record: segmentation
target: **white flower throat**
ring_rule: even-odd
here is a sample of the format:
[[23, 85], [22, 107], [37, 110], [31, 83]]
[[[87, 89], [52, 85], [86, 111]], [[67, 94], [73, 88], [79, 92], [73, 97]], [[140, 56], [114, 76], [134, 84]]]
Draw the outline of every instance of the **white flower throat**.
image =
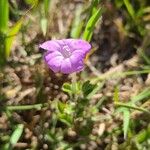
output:
[[71, 56], [71, 52], [70, 48], [66, 45], [64, 47], [63, 45], [62, 51], [63, 52], [61, 52], [64, 57], [65, 58], [69, 58]]

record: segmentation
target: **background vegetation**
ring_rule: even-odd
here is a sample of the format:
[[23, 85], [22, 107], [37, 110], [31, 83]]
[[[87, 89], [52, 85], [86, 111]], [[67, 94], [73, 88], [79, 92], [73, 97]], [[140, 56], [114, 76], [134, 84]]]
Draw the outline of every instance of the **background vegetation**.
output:
[[[61, 1], [57, 0], [0, 0], [0, 149], [5, 150], [17, 149], [70, 150], [76, 149], [95, 150], [150, 150], [150, 39], [150, 0], [65, 0]], [[55, 74], [44, 65], [42, 53], [39, 49], [39, 44], [47, 40], [65, 38], [81, 38], [89, 41], [92, 45], [91, 53], [87, 57], [85, 62], [86, 66], [84, 71], [76, 74], [64, 75], [59, 73]]]

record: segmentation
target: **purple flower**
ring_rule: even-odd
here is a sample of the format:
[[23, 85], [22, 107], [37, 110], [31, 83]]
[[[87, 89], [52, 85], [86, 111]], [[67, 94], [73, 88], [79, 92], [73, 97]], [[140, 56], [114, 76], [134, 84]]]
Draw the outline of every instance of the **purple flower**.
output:
[[91, 47], [91, 45], [86, 41], [79, 39], [65, 39], [63, 40], [55, 40], [47, 41], [40, 45], [40, 48], [47, 50], [44, 56], [45, 62], [48, 64], [49, 68], [55, 72], [60, 72], [66, 74], [67, 74], [80, 71], [83, 70], [84, 66], [84, 60], [86, 56], [86, 54], [90, 51]]

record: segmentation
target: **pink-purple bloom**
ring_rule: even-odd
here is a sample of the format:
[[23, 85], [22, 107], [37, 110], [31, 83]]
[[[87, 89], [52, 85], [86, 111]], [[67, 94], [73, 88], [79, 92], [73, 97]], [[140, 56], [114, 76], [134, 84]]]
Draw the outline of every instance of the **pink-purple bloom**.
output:
[[44, 57], [45, 62], [48, 64], [49, 68], [55, 72], [60, 72], [66, 74], [67, 74], [80, 71], [83, 70], [84, 66], [84, 60], [86, 56], [86, 54], [90, 51], [91, 47], [91, 45], [86, 41], [79, 39], [64, 39], [62, 40], [55, 40], [47, 41], [40, 45], [40, 48], [46, 50]]

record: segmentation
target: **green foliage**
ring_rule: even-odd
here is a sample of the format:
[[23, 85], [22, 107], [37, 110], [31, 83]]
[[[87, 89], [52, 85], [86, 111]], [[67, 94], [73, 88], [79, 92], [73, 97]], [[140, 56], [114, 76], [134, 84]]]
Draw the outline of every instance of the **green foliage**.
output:
[[89, 118], [86, 119], [81, 122], [78, 122], [77, 127], [76, 125], [76, 130], [79, 135], [82, 136], [86, 137], [87, 136], [90, 134], [91, 134], [93, 127], [94, 122]]
[[0, 3], [0, 33], [3, 34], [7, 33], [8, 28], [9, 14], [9, 7], [8, 0], [1, 0]]
[[13, 27], [9, 29], [9, 31], [5, 40], [5, 57], [8, 58], [10, 54], [11, 47], [15, 37], [21, 28], [23, 20], [23, 18], [19, 20]]
[[10, 139], [10, 143], [12, 147], [17, 143], [21, 136], [23, 131], [24, 126], [21, 124], [19, 124], [16, 128], [12, 135], [11, 135]]
[[[68, 93], [72, 99], [74, 94], [75, 95], [77, 96], [75, 99], [75, 96], [72, 100], [67, 103], [58, 102], [57, 107], [58, 105], [59, 115], [58, 119], [67, 125], [68, 125], [73, 127], [75, 122], [75, 127], [77, 131], [80, 135], [85, 136], [89, 135], [91, 133], [93, 122], [91, 115], [96, 112], [92, 111], [97, 108], [94, 106], [89, 109], [87, 113], [89, 113], [86, 118], [83, 119], [86, 119], [80, 122], [76, 121], [81, 119], [79, 119], [79, 118], [84, 116], [85, 110], [89, 107], [89, 103], [90, 99], [102, 86], [98, 86], [95, 84], [91, 84], [90, 81], [87, 81], [83, 83], [74, 83], [70, 84], [65, 82], [62, 88], [63, 91]], [[74, 90], [73, 87], [76, 87]], [[81, 126], [78, 125], [81, 124]], [[86, 127], [86, 131], [85, 129]], [[89, 96], [90, 95], [92, 96]]]
[[21, 137], [23, 132], [24, 126], [23, 124], [17, 124], [19, 125], [15, 126], [15, 128], [10, 137], [8, 136], [3, 137], [3, 141], [7, 142], [1, 147], [3, 150], [7, 150], [14, 149], [14, 147], [17, 143]]
[[136, 96], [135, 96], [127, 103], [126, 104], [119, 102], [119, 92], [118, 88], [115, 89], [114, 98], [114, 102], [118, 108], [117, 109], [116, 111], [117, 113], [120, 112], [118, 113], [122, 112], [123, 114], [123, 124], [124, 138], [127, 138], [127, 134], [130, 127], [129, 128], [130, 121], [131, 109], [133, 110], [137, 110], [142, 111], [148, 114], [150, 114], [150, 111], [147, 110], [139, 106], [140, 107], [136, 106], [137, 101], [138, 102], [140, 102], [140, 101], [145, 99], [146, 98], [150, 97], [150, 92], [149, 88], [144, 89], [143, 91]]
[[141, 143], [149, 139], [150, 139], [150, 125], [145, 129], [144, 129], [136, 135], [135, 140], [139, 143]]
[[84, 97], [87, 97], [96, 87], [96, 85], [94, 85], [90, 84], [90, 81], [87, 81], [83, 84], [82, 89]]
[[[103, 8], [99, 7], [100, 3], [100, 0], [94, 0], [90, 3], [92, 4], [87, 8], [85, 8], [81, 5], [78, 5], [76, 9], [75, 15], [75, 19], [74, 19], [71, 31], [71, 37], [74, 38], [80, 38], [80, 37], [82, 33], [82, 29], [83, 31], [83, 36], [81, 37], [85, 40], [90, 41], [92, 37], [94, 30], [94, 29], [96, 25], [99, 21], [101, 19], [102, 13], [102, 9]], [[89, 12], [87, 16], [84, 15], [85, 12]], [[83, 30], [84, 26], [86, 28]]]
[[[62, 87], [62, 90], [70, 95], [69, 99], [67, 102], [63, 102], [59, 100], [57, 100], [53, 101], [50, 105], [51, 107], [54, 111], [52, 115], [51, 122], [52, 120], [51, 128], [46, 131], [45, 130], [45, 135], [44, 137], [47, 141], [51, 143], [52, 147], [51, 146], [52, 149], [61, 148], [66, 149], [70, 148], [77, 147], [82, 143], [86, 143], [86, 140], [92, 132], [94, 121], [95, 116], [99, 109], [100, 104], [96, 106], [94, 106], [90, 105], [90, 101], [91, 99], [92, 98], [88, 97], [96, 88], [97, 90], [97, 86], [96, 84], [92, 84], [88, 81], [82, 83], [81, 82], [73, 83], [64, 83]], [[70, 129], [82, 138], [80, 142], [75, 144], [68, 143], [63, 139], [65, 135]], [[57, 127], [61, 123], [64, 128], [64, 132], [61, 127], [57, 131]], [[99, 85], [99, 89], [100, 91], [100, 87]]]
[[124, 139], [128, 138], [127, 137], [127, 134], [129, 129], [130, 115], [130, 114], [129, 110], [125, 108], [123, 111], [123, 127], [124, 135]]
[[42, 4], [41, 2], [41, 7], [40, 16], [41, 14], [40, 24], [43, 35], [46, 36], [47, 31], [48, 27], [48, 23], [50, 23], [48, 21], [50, 4], [51, 0], [44, 0]]
[[58, 106], [57, 107], [59, 111], [58, 116], [59, 120], [66, 124], [66, 125], [71, 126], [73, 123], [73, 107], [71, 105], [63, 103], [58, 101], [58, 105], [57, 103]]
[[91, 98], [99, 91], [101, 91], [99, 90], [103, 87], [104, 83], [105, 82], [103, 82], [96, 84], [91, 84], [90, 81], [86, 81], [82, 86], [82, 88], [83, 94], [85, 98]]
[[[123, 125], [124, 139], [128, 138], [127, 137], [127, 134], [129, 129], [130, 117], [130, 110], [124, 107], [120, 107], [116, 110], [117, 114], [118, 112], [121, 113], [119, 112], [123, 113]], [[113, 100], [114, 98], [114, 103], [120, 102], [119, 101], [119, 89], [117, 86], [115, 89]]]
[[83, 39], [89, 41], [91, 40], [93, 32], [94, 32], [94, 28], [96, 24], [100, 19], [102, 14], [102, 8], [99, 8], [90, 18], [87, 23], [86, 27], [83, 34]]
[[72, 84], [68, 83], [64, 83], [62, 87], [62, 90], [70, 95], [79, 94], [80, 94], [81, 90], [80, 92], [81, 88], [81, 83], [79, 82], [77, 82]]
[[93, 0], [91, 4], [91, 6], [90, 13], [93, 14], [97, 11], [97, 7], [98, 7], [101, 1], [102, 0]]
[[42, 18], [41, 21], [41, 29], [43, 33], [44, 37], [46, 34], [47, 30], [47, 26], [48, 22], [46, 18]]
[[84, 23], [84, 21], [82, 17], [81, 18], [83, 8], [84, 7], [80, 5], [78, 6], [77, 7], [75, 12], [75, 16], [72, 26], [71, 33], [71, 37], [74, 38], [79, 38], [81, 34]]
[[24, 18], [31, 9], [37, 5], [38, 1], [39, 0], [33, 1], [29, 1], [31, 0], [25, 1], [28, 3], [32, 5], [30, 9], [25, 13], [23, 17], [20, 18], [22, 19], [19, 19], [16, 23], [11, 26], [13, 27], [10, 27], [8, 26], [9, 22], [9, 4], [8, 0], [1, 0], [0, 3], [0, 42], [1, 40], [0, 47], [0, 66], [1, 68], [4, 64], [5, 65], [7, 58], [10, 56], [11, 48], [16, 36], [20, 30], [22, 26]]
[[131, 98], [131, 103], [135, 103], [134, 104], [143, 100], [150, 97], [150, 88], [148, 87], [144, 89], [143, 90], [143, 91], [137, 95]]
[[0, 42], [1, 40], [0, 47], [0, 59], [1, 57], [0, 62], [0, 67], [4, 64], [6, 60], [5, 53], [5, 41], [6, 35], [8, 31], [8, 27], [9, 13], [9, 7], [8, 0], [1, 0], [0, 3]]
[[44, 6], [45, 16], [48, 16], [49, 11], [50, 3], [51, 0], [44, 0]]
[[33, 6], [36, 6], [38, 4], [39, 0], [25, 0], [26, 4]]
[[[144, 37], [147, 33], [147, 31], [146, 26], [147, 26], [149, 21], [149, 17], [148, 17], [150, 13], [149, 8], [148, 4], [147, 6], [148, 1], [146, 0], [142, 1], [138, 1], [124, 0], [123, 1], [115, 0], [115, 5], [116, 3], [117, 8], [122, 9], [123, 12], [128, 12], [125, 15], [126, 22], [125, 27], [125, 28], [128, 32], [128, 36], [131, 36], [132, 33], [136, 34], [136, 33], [140, 36]], [[123, 8], [125, 7], [126, 9]]]
[[132, 18], [133, 19], [135, 19], [135, 14], [134, 9], [131, 4], [130, 0], [124, 0], [124, 3], [128, 11], [128, 12]]

